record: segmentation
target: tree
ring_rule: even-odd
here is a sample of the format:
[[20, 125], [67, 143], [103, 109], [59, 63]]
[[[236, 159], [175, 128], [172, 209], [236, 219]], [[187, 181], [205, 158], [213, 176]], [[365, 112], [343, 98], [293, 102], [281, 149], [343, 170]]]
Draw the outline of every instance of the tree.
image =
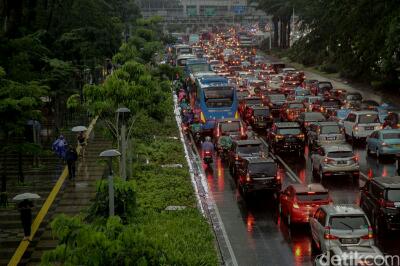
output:
[[20, 181], [23, 182], [22, 159], [22, 154], [27, 153], [36, 153], [39, 151], [37, 146], [27, 142], [25, 138], [24, 139], [25, 128], [29, 120], [40, 120], [41, 116], [40, 108], [42, 104], [41, 96], [47, 95], [48, 87], [40, 85], [36, 82], [32, 82], [24, 84], [5, 79], [5, 73], [4, 69], [0, 67], [0, 120], [2, 121], [1, 130], [5, 137], [5, 145], [1, 148], [3, 169], [2, 182], [2, 192], [6, 191], [7, 183], [7, 169], [5, 161], [10, 152], [16, 152], [18, 156], [19, 174]]

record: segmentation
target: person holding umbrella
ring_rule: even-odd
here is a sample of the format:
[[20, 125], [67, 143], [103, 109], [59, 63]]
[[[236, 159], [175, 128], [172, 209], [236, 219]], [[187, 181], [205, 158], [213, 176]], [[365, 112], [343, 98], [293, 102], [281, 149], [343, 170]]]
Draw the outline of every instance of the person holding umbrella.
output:
[[32, 208], [34, 207], [33, 202], [32, 200], [41, 198], [40, 197], [40, 196], [36, 194], [32, 193], [24, 193], [16, 196], [12, 199], [19, 202], [17, 205], [18, 209], [20, 212], [20, 217], [24, 232], [24, 236], [23, 240], [27, 240], [30, 241], [31, 230], [32, 218]]
[[75, 175], [76, 167], [75, 162], [77, 161], [78, 157], [76, 150], [77, 149], [74, 149], [72, 145], [69, 145], [69, 147], [66, 153], [66, 160], [68, 168], [69, 179], [74, 181], [75, 179]]

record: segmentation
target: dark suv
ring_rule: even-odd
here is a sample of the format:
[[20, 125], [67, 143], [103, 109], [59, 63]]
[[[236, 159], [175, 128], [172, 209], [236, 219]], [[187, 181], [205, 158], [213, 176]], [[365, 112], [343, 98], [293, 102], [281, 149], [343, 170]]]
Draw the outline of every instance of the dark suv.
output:
[[246, 197], [250, 193], [255, 191], [264, 190], [271, 190], [276, 192], [281, 190], [281, 182], [280, 175], [278, 175], [278, 168], [277, 164], [273, 159], [269, 158], [247, 158], [240, 163], [236, 176], [239, 189], [243, 196]]
[[367, 215], [375, 229], [377, 234], [384, 234], [387, 232], [400, 229], [400, 177], [378, 177], [368, 180], [365, 185], [361, 190], [360, 206]]
[[264, 157], [267, 152], [267, 149], [260, 139], [253, 139], [251, 140], [237, 140], [233, 142], [231, 151], [229, 153], [229, 167], [233, 177], [237, 171], [237, 168], [244, 159], [248, 157]]
[[278, 153], [283, 151], [292, 152], [298, 152], [299, 156], [304, 155], [305, 143], [305, 137], [301, 129], [300, 125], [296, 122], [276, 122], [268, 132], [267, 138], [270, 149], [275, 153]]
[[273, 120], [273, 117], [268, 106], [253, 106], [253, 107], [247, 108], [246, 112], [244, 116], [244, 120], [247, 124], [252, 126], [255, 129], [265, 129], [272, 124]]

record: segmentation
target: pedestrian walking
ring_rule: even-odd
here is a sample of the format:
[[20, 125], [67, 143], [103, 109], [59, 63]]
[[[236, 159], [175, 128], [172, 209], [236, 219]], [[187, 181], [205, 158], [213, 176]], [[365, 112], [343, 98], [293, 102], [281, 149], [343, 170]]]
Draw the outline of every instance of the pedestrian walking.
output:
[[78, 144], [81, 148], [81, 150], [80, 154], [83, 158], [84, 157], [85, 149], [87, 143], [86, 141], [86, 137], [84, 132], [79, 132], [78, 137], [77, 135], [77, 140]]
[[18, 208], [20, 212], [21, 222], [23, 227], [24, 233], [24, 239], [22, 240], [29, 240], [29, 238], [31, 234], [32, 214], [33, 203], [31, 200], [27, 199], [24, 199], [26, 200], [22, 200], [18, 205]]
[[52, 147], [52, 149], [60, 159], [65, 160], [66, 150], [68, 144], [66, 139], [65, 139], [63, 135], [61, 135], [53, 142]]
[[66, 163], [67, 161], [69, 179], [74, 181], [75, 180], [76, 162], [78, 158], [78, 156], [75, 148], [70, 145], [66, 153]]

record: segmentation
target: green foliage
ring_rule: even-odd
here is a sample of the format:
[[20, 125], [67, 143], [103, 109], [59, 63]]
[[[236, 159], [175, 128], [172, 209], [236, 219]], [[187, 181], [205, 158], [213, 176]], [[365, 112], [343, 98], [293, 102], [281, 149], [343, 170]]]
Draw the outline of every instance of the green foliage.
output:
[[[131, 217], [133, 217], [136, 207], [136, 189], [134, 181], [125, 181], [120, 178], [114, 178], [115, 211], [115, 215], [119, 216], [124, 222]], [[101, 180], [97, 182], [96, 189], [96, 196], [95, 200], [90, 208], [88, 217], [90, 221], [97, 217], [108, 217], [109, 212], [109, 208], [108, 201], [109, 203], [108, 190], [108, 180]]]
[[395, 0], [372, 2], [368, 0], [346, 1], [292, 0], [287, 2], [295, 8], [300, 17], [303, 29], [308, 33], [294, 45], [290, 53], [290, 58], [306, 65], [324, 65], [328, 73], [339, 69], [342, 76], [353, 78], [365, 81], [378, 80], [394, 85], [398, 83], [400, 60], [399, 54], [400, 50], [400, 4]]
[[142, 224], [123, 225], [118, 216], [108, 218], [107, 222], [94, 226], [88, 225], [78, 218], [70, 218], [63, 215], [58, 216], [52, 223], [53, 234], [59, 239], [60, 245], [54, 250], [45, 252], [42, 258], [41, 265], [52, 265], [60, 263], [64, 265], [152, 265], [217, 265], [218, 261], [212, 248], [213, 238], [204, 219], [203, 220], [195, 210], [187, 210], [177, 213], [170, 213], [154, 214], [144, 217]]
[[70, 96], [67, 101], [67, 108], [70, 109], [76, 110], [80, 105], [80, 95], [78, 94], [74, 94]]

